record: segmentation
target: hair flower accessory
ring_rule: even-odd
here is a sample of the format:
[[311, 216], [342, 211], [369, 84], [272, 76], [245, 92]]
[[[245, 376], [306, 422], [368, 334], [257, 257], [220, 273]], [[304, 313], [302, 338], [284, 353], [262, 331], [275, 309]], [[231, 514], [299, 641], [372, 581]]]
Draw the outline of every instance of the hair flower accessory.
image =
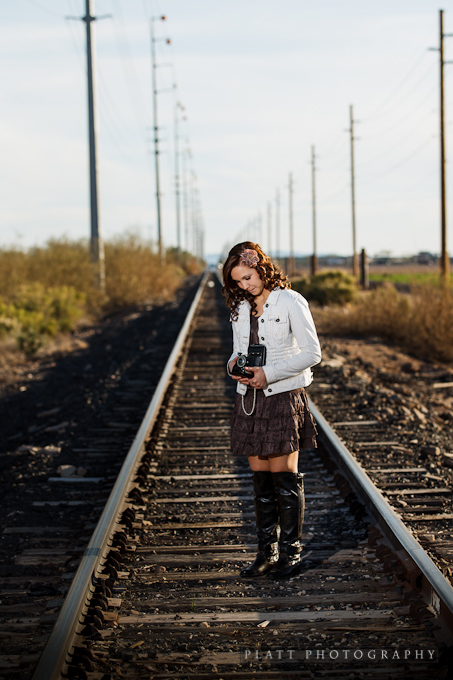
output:
[[259, 257], [257, 251], [253, 249], [244, 249], [241, 254], [239, 260], [240, 264], [250, 267], [256, 267], [259, 261]]

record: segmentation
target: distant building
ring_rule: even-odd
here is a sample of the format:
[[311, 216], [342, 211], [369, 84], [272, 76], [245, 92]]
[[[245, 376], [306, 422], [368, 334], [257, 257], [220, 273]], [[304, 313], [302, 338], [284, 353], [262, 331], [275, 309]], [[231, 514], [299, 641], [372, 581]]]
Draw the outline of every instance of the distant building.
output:
[[374, 257], [371, 261], [373, 265], [386, 266], [391, 265], [392, 263], [392, 258], [388, 256], [377, 256], [379, 257]]
[[426, 265], [432, 265], [436, 264], [438, 260], [437, 256], [429, 252], [419, 252], [417, 256], [416, 255], [416, 260], [417, 264]]
[[324, 257], [324, 261], [327, 266], [347, 266], [349, 263], [350, 258], [343, 257], [339, 256], [329, 256], [325, 258]]

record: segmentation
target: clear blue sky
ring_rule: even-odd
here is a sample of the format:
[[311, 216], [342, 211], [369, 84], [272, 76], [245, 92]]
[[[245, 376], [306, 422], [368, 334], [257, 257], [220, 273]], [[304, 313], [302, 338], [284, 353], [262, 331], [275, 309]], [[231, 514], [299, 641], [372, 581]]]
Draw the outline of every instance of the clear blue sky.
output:
[[[263, 225], [260, 241], [268, 251], [267, 206], [271, 201], [272, 251], [275, 247], [275, 194], [281, 192], [281, 249], [288, 245], [288, 173], [294, 173], [295, 250], [306, 253], [312, 250], [311, 145], [316, 149], [318, 252], [351, 253], [349, 106], [353, 104], [357, 138], [355, 149], [358, 246], [372, 254], [386, 250], [399, 254], [440, 250], [439, 161], [439, 55], [427, 48], [439, 46], [439, 4], [429, 0], [283, 0], [278, 3], [267, 0], [95, 0], [95, 14], [112, 16], [96, 23], [99, 119], [99, 160], [101, 227], [106, 239], [133, 227], [148, 239], [156, 236], [151, 128], [152, 121], [149, 17], [165, 14], [168, 21], [156, 23], [156, 34], [172, 39], [172, 44], [158, 43], [160, 89], [167, 90], [176, 82], [178, 92], [163, 92], [158, 96], [162, 143], [163, 232], [166, 245], [176, 245], [173, 173], [173, 110], [177, 99], [184, 104], [188, 120], [181, 128], [181, 147], [189, 137], [205, 225], [205, 252], [214, 253], [237, 238], [256, 238], [260, 211]], [[84, 24], [64, 17], [84, 15], [84, 0], [3, 0], [0, 5], [0, 244], [27, 247], [61, 235], [76, 239], [89, 235], [86, 89]], [[447, 156], [453, 149], [453, 65], [446, 67]], [[453, 8], [444, 6], [445, 33], [453, 33]], [[453, 38], [445, 38], [446, 59], [453, 59]], [[447, 189], [453, 181], [448, 165]]]

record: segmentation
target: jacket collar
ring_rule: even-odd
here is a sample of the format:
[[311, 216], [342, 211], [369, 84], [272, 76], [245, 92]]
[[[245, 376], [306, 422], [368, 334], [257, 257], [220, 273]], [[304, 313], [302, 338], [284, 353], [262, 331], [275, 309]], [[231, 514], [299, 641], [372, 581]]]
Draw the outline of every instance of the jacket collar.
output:
[[[282, 289], [278, 288], [272, 290], [269, 295], [267, 299], [266, 303], [273, 306], [277, 304], [279, 297], [281, 293]], [[239, 310], [243, 310], [242, 314], [243, 313], [249, 314], [251, 308], [250, 304], [247, 300], [243, 300], [240, 305]]]
[[277, 304], [280, 294], [282, 289], [278, 288], [276, 288], [270, 292], [270, 294], [267, 299], [266, 303], [270, 305], [274, 305]]

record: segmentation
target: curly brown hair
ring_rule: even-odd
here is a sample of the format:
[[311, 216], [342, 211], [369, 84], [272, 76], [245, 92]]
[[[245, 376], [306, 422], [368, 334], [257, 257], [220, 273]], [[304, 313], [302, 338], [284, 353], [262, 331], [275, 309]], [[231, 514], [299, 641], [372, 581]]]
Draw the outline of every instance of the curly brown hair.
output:
[[252, 314], [256, 314], [257, 305], [252, 294], [238, 287], [237, 282], [232, 279], [231, 273], [234, 268], [240, 264], [240, 258], [245, 250], [255, 250], [258, 256], [258, 263], [254, 267], [257, 271], [261, 280], [264, 281], [264, 287], [269, 290], [277, 288], [291, 288], [291, 284], [278, 265], [273, 262], [263, 251], [259, 245], [249, 241], [245, 241], [236, 245], [231, 249], [223, 266], [223, 275], [224, 285], [222, 289], [222, 295], [225, 297], [227, 306], [231, 309], [231, 320], [236, 320], [238, 316], [238, 307], [243, 300], [248, 300], [251, 306]]

